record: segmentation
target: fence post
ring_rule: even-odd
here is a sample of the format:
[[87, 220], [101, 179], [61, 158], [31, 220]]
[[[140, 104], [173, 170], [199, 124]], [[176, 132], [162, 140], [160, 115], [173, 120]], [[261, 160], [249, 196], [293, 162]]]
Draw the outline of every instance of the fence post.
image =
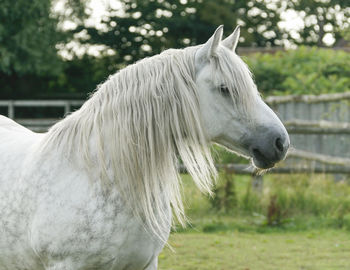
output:
[[263, 189], [263, 176], [261, 175], [253, 175], [252, 178], [252, 188], [255, 192], [260, 193], [262, 193]]
[[14, 119], [15, 115], [14, 110], [14, 104], [12, 100], [10, 100], [8, 104], [8, 116], [10, 119]]
[[64, 107], [64, 111], [65, 117], [70, 111], [70, 105], [69, 101], [67, 101]]

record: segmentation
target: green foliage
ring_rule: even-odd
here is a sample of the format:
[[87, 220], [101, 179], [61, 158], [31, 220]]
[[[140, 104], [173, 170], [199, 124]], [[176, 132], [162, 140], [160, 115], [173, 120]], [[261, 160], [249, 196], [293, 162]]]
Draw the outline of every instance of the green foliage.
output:
[[212, 199], [211, 197], [211, 203], [214, 208], [219, 211], [223, 210], [225, 213], [229, 213], [231, 209], [235, 207], [237, 203], [236, 191], [235, 186], [235, 181], [233, 180], [233, 176], [234, 175], [230, 174], [221, 173], [220, 178], [224, 180], [219, 182], [214, 186], [214, 187], [213, 191], [215, 195]]
[[326, 49], [311, 48], [302, 46], [295, 50], [291, 50], [284, 52], [279, 52], [275, 54], [257, 54], [251, 55], [245, 58], [253, 73], [258, 87], [260, 91], [267, 95], [306, 94], [316, 94], [350, 91], [350, 54], [346, 52]]
[[85, 54], [82, 58], [75, 57], [73, 60], [63, 62], [63, 72], [55, 80], [51, 80], [48, 89], [47, 93], [41, 93], [41, 97], [55, 97], [64, 96], [72, 98], [76, 98], [85, 99], [87, 95], [95, 90], [99, 84], [103, 83], [107, 79], [109, 75], [114, 74], [118, 68], [115, 63], [115, 58], [112, 56], [108, 56], [97, 58]]
[[321, 177], [317, 178], [315, 176], [308, 178], [301, 175], [291, 175], [287, 177], [272, 177], [270, 196], [276, 196], [276, 204], [280, 207], [282, 212], [286, 213], [285, 216], [291, 217], [301, 215], [308, 215], [328, 218], [333, 226], [345, 227], [350, 228], [350, 223], [346, 225], [346, 215], [350, 214], [350, 186], [345, 182], [334, 183], [333, 179]]
[[0, 7], [0, 71], [9, 74], [38, 74], [42, 75], [45, 73], [54, 74], [58, 72], [59, 68], [59, 61], [55, 46], [62, 38], [56, 28], [58, 21], [50, 15], [50, 11], [51, 5], [50, 1], [42, 0], [35, 0], [31, 1], [23, 0], [2, 0]]
[[[2, 0], [0, 7], [0, 83], [1, 87], [0, 98], [36, 98], [41, 95], [49, 97], [49, 93], [54, 91], [61, 92], [67, 91], [66, 85], [62, 84], [63, 71], [65, 64], [57, 53], [57, 44], [66, 42], [73, 38], [73, 33], [63, 31], [58, 27], [61, 19], [72, 19], [77, 20], [77, 18], [83, 16], [84, 4], [82, 0], [65, 0], [64, 16], [52, 13], [52, 3], [57, 1], [37, 0], [28, 1], [26, 0]], [[57, 85], [57, 81], [60, 81], [62, 88], [57, 88], [53, 89], [49, 86]]]
[[145, 57], [156, 54], [167, 48], [179, 48], [204, 43], [219, 25], [224, 23], [226, 35], [231, 33], [237, 24], [241, 24], [243, 41], [240, 45], [247, 46], [275, 46], [281, 44], [283, 32], [278, 26], [280, 16], [276, 9], [272, 8], [263, 1], [253, 0], [249, 1], [237, 0], [239, 1], [223, 0], [214, 1], [210, 0], [192, 0], [188, 1], [178, 0], [128, 0], [121, 1], [123, 12], [119, 10], [111, 10], [110, 15], [104, 18], [101, 22], [106, 30], [102, 31], [92, 27], [87, 28], [83, 25], [75, 31], [79, 32], [86, 29], [89, 36], [87, 40], [80, 42], [91, 44], [103, 44], [115, 50], [120, 62], [128, 64]]
[[298, 35], [289, 38], [294, 41], [292, 42], [298, 45], [319, 46], [326, 46], [324, 38], [327, 34], [333, 36], [336, 45], [343, 37], [344, 39], [344, 30], [350, 27], [349, 19], [350, 17], [349, 1], [337, 0], [329, 0], [325, 1], [319, 0], [296, 0], [294, 1], [287, 1], [288, 8], [296, 11], [304, 22], [304, 27], [298, 30]]
[[[121, 1], [123, 11], [111, 9], [109, 14], [103, 18], [99, 29], [86, 26], [85, 21], [87, 14], [84, 0], [35, 0], [31, 1], [21, 0], [2, 0], [0, 7], [0, 99], [43, 98], [83, 98], [108, 76], [116, 70], [147, 56], [156, 54], [167, 48], [177, 48], [204, 43], [219, 24], [225, 24], [225, 35], [229, 34], [237, 24], [242, 25], [240, 46], [281, 46], [287, 38], [291, 43], [315, 44], [319, 33], [312, 17], [318, 15], [317, 20], [332, 24], [336, 41], [342, 37], [349, 38], [346, 20], [350, 17], [344, 1], [289, 1], [287, 6], [280, 2], [254, 0], [244, 1], [220, 0], [216, 1], [208, 0], [127, 0]], [[315, 49], [302, 48], [274, 55], [252, 55], [247, 59], [254, 72], [259, 87], [265, 94], [300, 94], [349, 91], [349, 54]], [[66, 61], [61, 59], [57, 54], [58, 47], [62, 48], [69, 41], [73, 39], [75, 33], [80, 33], [80, 42], [84, 45], [104, 45], [114, 51], [116, 55], [95, 57], [86, 55]], [[294, 40], [279, 26], [281, 10], [292, 8], [304, 13], [311, 25], [300, 31], [301, 40]], [[79, 27], [70, 31], [62, 31], [61, 25], [64, 19], [74, 23]], [[344, 25], [334, 21], [334, 9], [343, 16]], [[52, 12], [52, 6], [59, 2], [63, 7], [60, 11]], [[235, 159], [232, 155], [223, 154], [224, 163]], [[316, 40], [308, 40], [312, 35]]]
[[217, 145], [214, 144], [211, 149], [212, 149], [212, 154], [214, 158], [216, 164], [221, 164], [240, 163], [245, 164], [250, 163], [248, 162], [250, 161], [243, 157], [241, 157], [234, 153], [221, 146]]
[[185, 183], [186, 197], [192, 200], [187, 203], [191, 208], [189, 214], [193, 225], [198, 229], [208, 232], [233, 230], [248, 231], [268, 231], [272, 228], [287, 230], [303, 230], [311, 228], [329, 228], [350, 230], [350, 185], [345, 182], [336, 182], [330, 177], [323, 175], [270, 175], [264, 177], [264, 186], [262, 192], [258, 192], [252, 189], [250, 176], [234, 176], [221, 173], [215, 191], [214, 197], [209, 199], [210, 205], [205, 202], [205, 197], [199, 195], [194, 187], [188, 183], [190, 177], [186, 178]]

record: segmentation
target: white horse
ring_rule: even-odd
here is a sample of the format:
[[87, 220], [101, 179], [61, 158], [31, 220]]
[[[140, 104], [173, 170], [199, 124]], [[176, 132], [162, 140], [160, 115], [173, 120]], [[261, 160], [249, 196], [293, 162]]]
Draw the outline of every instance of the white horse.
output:
[[288, 134], [279, 119], [261, 99], [247, 67], [234, 52], [239, 36], [239, 27], [223, 41], [221, 26], [205, 44], [180, 50], [168, 50], [159, 55], [141, 61], [124, 69], [110, 77], [81, 108], [55, 125], [45, 134], [34, 133], [5, 117], [0, 117], [0, 270], [7, 270], [127, 270], [157, 270], [157, 258], [168, 238], [173, 214], [183, 223], [184, 215], [180, 194], [180, 179], [177, 169], [177, 161], [179, 156], [201, 191], [209, 192], [216, 172], [208, 147], [211, 142], [215, 142], [241, 155], [251, 158], [257, 168], [269, 168], [285, 157], [289, 142]]

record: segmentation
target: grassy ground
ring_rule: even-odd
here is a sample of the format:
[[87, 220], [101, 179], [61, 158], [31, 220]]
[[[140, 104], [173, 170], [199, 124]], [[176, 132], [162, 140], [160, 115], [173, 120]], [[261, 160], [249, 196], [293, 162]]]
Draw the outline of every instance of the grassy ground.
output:
[[[184, 176], [185, 203], [188, 215], [192, 225], [185, 229], [180, 229], [171, 235], [169, 243], [174, 248], [175, 252], [166, 247], [159, 257], [159, 268], [165, 270], [204, 270], [208, 269], [237, 270], [339, 270], [350, 270], [350, 238], [349, 219], [350, 185], [345, 183], [335, 183], [326, 176], [307, 176], [301, 176], [279, 177], [281, 176], [266, 177], [262, 194], [255, 194], [250, 189], [249, 177], [235, 177], [235, 196], [232, 207], [229, 212], [215, 210], [207, 197], [202, 195], [193, 185], [190, 177]], [[267, 224], [267, 213], [271, 196], [277, 196], [276, 206], [281, 208], [281, 222], [274, 226]]]
[[159, 268], [165, 270], [214, 270], [275, 270], [298, 270], [350, 270], [350, 233], [345, 231], [326, 230], [326, 231], [291, 232], [277, 233], [269, 233], [267, 234], [255, 233], [231, 232], [227, 233], [176, 233], [171, 236], [170, 243], [176, 252], [173, 252], [166, 247], [159, 257]]

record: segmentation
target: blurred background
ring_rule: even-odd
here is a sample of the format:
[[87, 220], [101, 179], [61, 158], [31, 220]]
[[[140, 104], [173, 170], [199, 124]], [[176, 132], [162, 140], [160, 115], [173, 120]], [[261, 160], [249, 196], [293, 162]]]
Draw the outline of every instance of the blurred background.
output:
[[111, 74], [140, 59], [157, 54], [168, 48], [180, 48], [205, 42], [220, 24], [224, 24], [225, 35], [230, 34], [237, 25], [241, 25], [241, 35], [237, 53], [248, 63], [261, 94], [283, 121], [291, 135], [292, 152], [284, 163], [263, 177], [252, 175], [245, 160], [214, 146], [213, 153], [220, 168], [220, 178], [214, 189], [214, 197], [203, 196], [193, 185], [189, 176], [183, 173], [184, 195], [190, 225], [185, 229], [177, 228], [177, 233], [171, 236], [170, 243], [177, 252], [173, 253], [167, 249], [160, 255], [160, 269], [350, 269], [350, 90], [350, 0], [247, 0], [119, 0], [0, 0], [0, 114], [6, 115], [36, 131], [42, 132], [67, 113], [78, 108], [91, 92]]
[[[241, 35], [238, 53], [245, 56], [253, 72], [260, 91], [265, 95], [294, 93], [301, 94], [336, 92], [341, 92], [349, 87], [349, 56], [343, 51], [349, 51], [350, 30], [349, 25], [350, 12], [349, 1], [327, 0], [314, 1], [306, 0], [280, 1], [274, 0], [238, 1], [232, 0], [156, 0], [152, 1], [140, 0], [121, 1], [113, 0], [31, 0], [2, 0], [0, 7], [0, 99], [51, 99], [64, 98], [85, 99], [87, 94], [95, 89], [97, 84], [119, 69], [142, 58], [156, 54], [167, 48], [180, 48], [205, 42], [219, 24], [224, 24], [225, 34], [230, 34], [237, 25], [241, 25]], [[314, 50], [308, 51], [304, 46], [313, 46]], [[326, 51], [320, 48], [333, 48]], [[270, 55], [261, 55], [266, 52]]]

